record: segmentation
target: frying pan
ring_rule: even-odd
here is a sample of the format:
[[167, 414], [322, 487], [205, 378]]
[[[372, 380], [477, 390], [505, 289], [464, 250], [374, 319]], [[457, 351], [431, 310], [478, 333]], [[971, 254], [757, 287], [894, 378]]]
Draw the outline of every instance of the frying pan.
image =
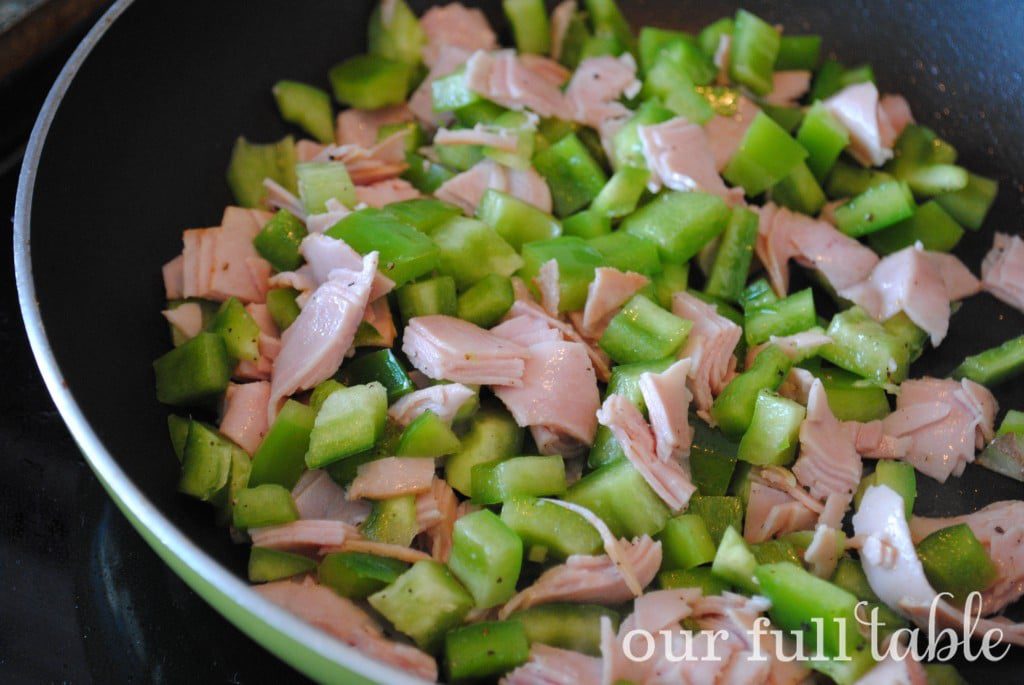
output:
[[[257, 141], [276, 140], [287, 132], [274, 107], [269, 87], [281, 77], [325, 85], [327, 68], [364, 48], [365, 27], [373, 4], [368, 0], [154, 1], [118, 0], [90, 33], [61, 73], [35, 125], [21, 174], [15, 217], [14, 245], [20, 301], [31, 344], [50, 393], [89, 463], [113, 499], [157, 553], [208, 602], [265, 647], [317, 680], [401, 683], [411, 679], [335, 641], [258, 597], [244, 582], [245, 549], [230, 544], [224, 530], [214, 526], [209, 508], [174, 492], [178, 468], [166, 436], [166, 408], [156, 403], [150, 362], [168, 348], [159, 266], [180, 250], [181, 230], [216, 224], [230, 196], [223, 178], [230, 147], [238, 134]], [[993, 228], [1019, 233], [1024, 169], [1024, 42], [1024, 3], [974, 0], [970, 2], [845, 2], [749, 0], [742, 5], [794, 33], [821, 33], [827, 50], [846, 64], [873, 63], [881, 91], [905, 94], [918, 118], [956, 146], [965, 167], [1000, 180], [1000, 195], [983, 231], [967, 234], [956, 252], [975, 271], [991, 242]], [[960, 359], [1023, 332], [1024, 316], [984, 295], [972, 298], [954, 317], [949, 339], [914, 366], [913, 375], [946, 375]], [[1022, 485], [972, 466], [965, 475], [942, 486], [920, 476], [918, 513], [933, 515], [970, 512], [994, 500], [1024, 497]], [[738, 8], [734, 2], [622, 1], [633, 26], [652, 25], [693, 30]], [[1018, 650], [1003, 662], [963, 664], [968, 679], [1013, 682], [1022, 661]], [[1015, 382], [995, 390], [1002, 407], [1024, 408], [1024, 388]], [[479, 3], [509, 44], [499, 1]], [[417, 13], [430, 3], [412, 2]]]

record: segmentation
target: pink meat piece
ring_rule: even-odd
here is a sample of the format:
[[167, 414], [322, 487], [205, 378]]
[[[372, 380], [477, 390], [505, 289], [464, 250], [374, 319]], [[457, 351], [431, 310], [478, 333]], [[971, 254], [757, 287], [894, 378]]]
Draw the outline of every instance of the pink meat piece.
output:
[[851, 155], [864, 166], [880, 166], [894, 155], [891, 148], [884, 146], [881, 135], [879, 121], [879, 95], [875, 84], [870, 81], [849, 86], [824, 101], [824, 106], [850, 133], [850, 144], [848, 149]]
[[576, 13], [578, 6], [576, 0], [563, 0], [552, 10], [550, 18], [551, 56], [554, 60], [559, 60], [562, 55], [565, 37], [571, 22]]
[[[586, 349], [581, 343], [557, 341], [539, 343], [529, 347], [521, 380], [517, 386], [493, 386], [494, 393], [505, 405], [520, 426], [543, 426], [553, 432], [563, 434], [585, 445], [592, 445], [597, 426], [596, 413], [600, 405], [600, 395], [595, 374]], [[573, 389], [569, 395], [561, 391], [567, 388]]]
[[[926, 252], [918, 246], [910, 246], [884, 258], [876, 265], [867, 279], [854, 285], [839, 289], [840, 295], [856, 303], [877, 321], [884, 321], [902, 311], [918, 326], [929, 334], [933, 345], [937, 347], [946, 336], [949, 326], [951, 294], [963, 295], [975, 289], [976, 280], [959, 262], [955, 257], [947, 255], [934, 259], [935, 253]], [[956, 292], [947, 287], [947, 280]]]
[[391, 641], [384, 637], [382, 629], [374, 620], [354, 603], [308, 578], [302, 581], [288, 580], [271, 582], [254, 588], [260, 595], [346, 644], [375, 659], [408, 672], [412, 675], [433, 682], [437, 680], [437, 664], [432, 657], [412, 646]]
[[187, 339], [191, 339], [203, 331], [203, 322], [202, 307], [196, 302], [186, 302], [174, 308], [163, 310], [161, 313], [168, 322]]
[[845, 539], [841, 530], [837, 528], [821, 524], [817, 524], [814, 529], [814, 534], [804, 553], [803, 559], [811, 573], [822, 579], [830, 579], [833, 575], [844, 547]]
[[1001, 501], [989, 505], [971, 514], [959, 516], [940, 518], [913, 517], [910, 522], [910, 530], [915, 544], [937, 530], [960, 524], [967, 524], [986, 550], [997, 568], [997, 578], [982, 593], [982, 615], [990, 615], [1001, 611], [1024, 595], [1024, 512], [1024, 501]]
[[751, 100], [742, 95], [738, 96], [736, 112], [730, 116], [715, 115], [703, 125], [708, 137], [717, 168], [720, 171], [724, 169], [738, 148], [741, 141], [754, 118], [760, 110]]
[[890, 130], [893, 144], [899, 138], [906, 126], [915, 122], [908, 102], [902, 95], [894, 94], [887, 94], [880, 97], [878, 116], [881, 125]]
[[729, 189], [718, 173], [708, 135], [702, 127], [688, 122], [684, 117], [678, 117], [656, 125], [640, 126], [638, 130], [644, 156], [652, 175], [651, 185], [656, 188], [662, 185], [676, 191], [692, 191], [697, 190], [720, 196], [732, 205], [742, 204], [744, 195], [743, 190], [738, 188]]
[[348, 488], [348, 496], [351, 500], [361, 498], [378, 500], [420, 493], [430, 490], [435, 470], [434, 459], [415, 457], [387, 457], [368, 462], [359, 466], [356, 477]]
[[302, 552], [315, 551], [321, 547], [340, 546], [348, 539], [359, 537], [358, 529], [345, 522], [334, 520], [300, 519], [289, 523], [259, 528], [248, 529], [254, 547], [263, 547], [279, 550]]
[[426, 37], [426, 43], [422, 51], [423, 60], [428, 67], [432, 67], [439, 62], [444, 47], [457, 47], [472, 52], [479, 50], [492, 50], [498, 46], [497, 37], [483, 12], [476, 8], [468, 8], [457, 2], [429, 8], [418, 21]]
[[744, 538], [752, 544], [762, 542], [791, 532], [813, 529], [819, 515], [785, 492], [774, 488], [759, 479], [753, 479], [750, 484], [749, 497], [743, 531]]
[[[363, 257], [343, 241], [320, 234], [311, 234], [302, 239], [299, 250], [309, 269], [308, 273], [314, 283], [314, 288], [327, 282], [332, 272], [337, 269], [345, 269], [356, 272], [363, 268]], [[391, 279], [378, 272], [373, 275], [373, 283], [368, 297], [371, 302], [376, 300], [393, 290], [395, 284]]]
[[543, 76], [528, 68], [517, 56], [514, 51], [506, 50], [492, 53], [481, 50], [473, 54], [466, 64], [466, 83], [470, 90], [497, 104], [516, 111], [529, 110], [543, 117], [552, 117], [569, 120], [572, 112], [559, 87]]
[[926, 251], [925, 254], [938, 271], [944, 283], [950, 301], [956, 301], [980, 293], [982, 288], [981, 283], [955, 255], [940, 252]]
[[406, 328], [403, 343], [403, 351], [413, 366], [431, 378], [476, 385], [521, 386], [528, 351], [468, 322], [444, 314], [411, 318]]
[[522, 170], [502, 166], [490, 159], [484, 159], [465, 172], [458, 174], [441, 185], [434, 194], [437, 198], [458, 206], [468, 215], [472, 215], [485, 192], [491, 188], [508, 193], [550, 214], [552, 206], [550, 190], [543, 178], [532, 167]]
[[397, 336], [397, 332], [387, 298], [383, 297], [370, 303], [365, 310], [361, 324], [369, 325], [377, 332], [377, 337], [360, 343], [361, 346], [388, 348], [392, 347]]
[[527, 347], [543, 342], [558, 341], [563, 339], [561, 332], [557, 329], [549, 326], [544, 320], [523, 315], [519, 315], [506, 320], [491, 329], [491, 333], [520, 346]]
[[518, 136], [512, 129], [478, 123], [471, 128], [461, 128], [453, 129], [441, 128], [436, 132], [433, 142], [434, 146], [447, 145], [460, 146], [464, 145], [477, 146], [485, 146], [507, 152], [517, 152]]
[[853, 493], [859, 484], [862, 473], [861, 457], [829, 407], [826, 394], [820, 380], [814, 380], [809, 396], [806, 417], [801, 425], [799, 434], [800, 454], [792, 470], [800, 484], [807, 488], [815, 499], [824, 500], [834, 493]]
[[730, 80], [729, 75], [729, 67], [731, 56], [731, 35], [726, 32], [719, 36], [719, 41], [714, 53], [712, 61], [718, 70], [716, 77], [716, 84], [725, 86], [729, 84]]
[[815, 377], [808, 371], [799, 367], [793, 367], [787, 375], [777, 391], [779, 395], [787, 398], [806, 406], [811, 388]]
[[377, 271], [378, 253], [373, 251], [362, 259], [362, 270], [358, 272], [343, 268], [332, 271], [329, 280], [317, 288], [296, 319], [282, 335], [282, 348], [274, 363], [269, 414], [274, 417], [281, 401], [298, 391], [309, 389], [330, 377], [336, 372], [352, 343], [363, 316]]
[[436, 58], [427, 75], [412, 94], [408, 103], [408, 108], [422, 124], [431, 128], [435, 128], [451, 118], [450, 114], [433, 112], [432, 86], [433, 82], [454, 72], [466, 63], [473, 52], [457, 46], [443, 45], [437, 52]]
[[803, 70], [792, 70], [790, 71], [776, 71], [773, 75], [773, 87], [771, 91], [765, 98], [765, 102], [772, 105], [786, 107], [795, 106], [798, 102], [809, 90], [811, 81], [811, 72]]
[[459, 502], [452, 488], [442, 479], [434, 477], [430, 492], [420, 494], [418, 498], [429, 498], [432, 502], [438, 516], [434, 523], [423, 531], [430, 545], [431, 555], [434, 559], [442, 563], [446, 563], [450, 555], [454, 525], [459, 515], [458, 509]]
[[219, 427], [220, 432], [242, 447], [250, 456], [254, 454], [261, 443], [269, 428], [267, 409], [270, 393], [270, 384], [265, 381], [241, 384], [229, 383], [225, 396], [223, 413]]
[[224, 212], [221, 227], [185, 230], [184, 235], [182, 293], [183, 297], [196, 297], [221, 301], [234, 297], [244, 303], [262, 301], [265, 296], [266, 283], [253, 278], [253, 264], [264, 264], [266, 269], [260, 271], [269, 275], [271, 267], [258, 255], [251, 241], [270, 217], [269, 213], [258, 210], [229, 207]]
[[292, 490], [292, 497], [301, 519], [328, 520], [335, 520], [354, 526], [361, 524], [370, 513], [370, 503], [364, 500], [349, 500], [345, 495], [344, 489], [336, 483], [325, 470], [315, 469], [304, 472]]
[[619, 57], [605, 56], [586, 58], [579, 64], [566, 89], [565, 94], [569, 114], [568, 118], [598, 129], [607, 121], [621, 118], [629, 115], [629, 110], [619, 101], [622, 96], [633, 97], [639, 92], [641, 85], [636, 76], [636, 63], [628, 52]]
[[982, 386], [967, 379], [960, 381], [949, 379], [924, 378], [905, 381], [901, 386], [896, 410], [882, 421], [884, 434], [893, 438], [909, 438], [904, 458], [919, 471], [941, 482], [945, 481], [951, 474], [961, 475], [967, 463], [973, 462], [976, 450], [994, 437], [994, 423], [998, 405], [992, 394]]
[[553, 59], [540, 55], [527, 53], [523, 53], [518, 55], [520, 61], [526, 68], [545, 79], [557, 87], [560, 87], [568, 81], [572, 73], [570, 70]]
[[168, 300], [179, 299], [183, 297], [184, 283], [184, 257], [180, 254], [162, 266], [162, 275], [165, 292], [165, 298]]
[[687, 387], [690, 365], [690, 359], [682, 359], [674, 363], [667, 369], [660, 373], [644, 372], [640, 377], [638, 384], [648, 412], [650, 425], [655, 437], [656, 453], [659, 460], [664, 462], [675, 461], [688, 458], [693, 436], [693, 431], [688, 422], [688, 409], [692, 396]]
[[602, 682], [602, 663], [600, 659], [577, 652], [548, 646], [540, 642], [534, 642], [530, 648], [530, 656], [528, 661], [507, 674], [501, 682], [505, 685], [571, 685]]
[[336, 120], [336, 130], [335, 137], [338, 144], [351, 144], [366, 148], [372, 147], [377, 141], [380, 128], [387, 125], [414, 121], [414, 116], [406, 104], [400, 104], [373, 110], [367, 110], [355, 108], [349, 108], [339, 113]]
[[360, 185], [355, 187], [357, 202], [369, 207], [380, 208], [393, 203], [414, 199], [421, 197], [419, 191], [407, 181], [397, 178], [393, 178], [366, 185]]
[[[631, 600], [634, 596], [628, 586], [620, 568], [608, 555], [572, 555], [562, 564], [548, 569], [534, 583], [510, 599], [499, 612], [499, 617], [504, 618], [516, 611], [534, 606], [556, 602], [588, 603], [593, 602], [612, 604]], [[624, 555], [624, 564], [635, 570], [636, 578], [641, 586], [646, 586], [652, 581], [661, 563], [662, 555], [661, 544], [645, 535], [632, 542], [625, 540], [619, 541]]]
[[756, 252], [767, 272], [773, 288], [777, 294], [784, 297], [787, 293], [789, 280], [788, 261], [793, 258], [804, 267], [817, 270], [838, 291], [866, 280], [879, 261], [878, 256], [870, 249], [826, 223], [769, 203], [760, 209]]
[[981, 266], [982, 286], [986, 291], [1006, 303], [1024, 312], [1024, 241], [1020, 237], [997, 232], [994, 237], [993, 247], [986, 255]]
[[597, 267], [594, 279], [588, 286], [588, 292], [583, 312], [581, 333], [594, 340], [600, 338], [610, 321], [626, 302], [650, 282], [649, 277], [633, 272], [624, 272], [612, 267]]
[[394, 178], [403, 172], [408, 166], [405, 160], [405, 141], [408, 131], [400, 130], [367, 148], [351, 144], [325, 146], [322, 152], [312, 161], [323, 162], [340, 162], [344, 164], [354, 185], [368, 185]]
[[306, 162], [311, 161], [324, 150], [325, 145], [316, 141], [305, 139], [300, 139], [295, 144], [296, 157], [299, 162]]
[[853, 684], [856, 685], [928, 685], [928, 677], [921, 663], [915, 659], [912, 653], [907, 653], [901, 658], [895, 658], [890, 651], [884, 651], [885, 657]]
[[723, 390], [735, 374], [736, 360], [733, 352], [742, 335], [742, 329], [733, 322], [718, 314], [715, 305], [706, 303], [684, 291], [673, 294], [672, 310], [675, 315], [693, 322], [693, 326], [683, 347], [678, 353], [679, 358], [689, 358], [691, 362], [689, 387], [698, 413], [707, 420], [715, 396]]
[[323, 234], [332, 227], [347, 216], [353, 211], [341, 204], [337, 199], [332, 198], [325, 203], [327, 211], [322, 213], [308, 215], [305, 220], [307, 231], [311, 234]]
[[451, 424], [460, 409], [476, 396], [476, 391], [460, 383], [435, 385], [414, 391], [398, 399], [388, 410], [389, 417], [399, 425], [406, 426], [427, 411], [431, 411], [446, 423]]
[[613, 394], [606, 398], [597, 416], [599, 423], [609, 428], [631, 463], [673, 512], [684, 510], [696, 489], [691, 481], [688, 467], [675, 460], [661, 460], [656, 453], [655, 436], [650, 426], [636, 407], [621, 395]]
[[541, 295], [541, 305], [550, 316], [557, 317], [559, 312], [560, 298], [560, 279], [559, 266], [556, 260], [552, 259], [543, 263], [538, 271], [538, 276], [533, 279], [534, 283]]
[[[265, 191], [263, 203], [272, 210], [285, 210], [302, 220], [306, 218], [307, 214], [301, 200], [293, 193], [272, 179], [266, 178], [262, 181]], [[303, 160], [300, 157], [300, 161], [312, 161], [310, 160]], [[321, 150], [324, 146], [319, 146]]]
[[783, 336], [772, 335], [767, 342], [749, 348], [746, 356], [745, 365], [748, 369], [760, 353], [769, 346], [775, 346], [797, 363], [813, 355], [823, 346], [832, 342], [832, 338], [826, 334], [821, 328], [816, 327], [799, 333]]

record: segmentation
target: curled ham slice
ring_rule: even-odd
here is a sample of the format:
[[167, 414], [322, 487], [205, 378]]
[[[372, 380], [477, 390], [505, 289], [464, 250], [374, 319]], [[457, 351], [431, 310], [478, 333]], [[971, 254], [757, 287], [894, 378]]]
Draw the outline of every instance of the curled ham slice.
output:
[[431, 411], [448, 424], [452, 422], [462, 406], [476, 396], [475, 391], [460, 383], [451, 383], [435, 385], [412, 392], [398, 399], [388, 410], [389, 417], [400, 425], [406, 426], [426, 411]]
[[353, 500], [362, 498], [378, 500], [425, 492], [430, 490], [435, 472], [435, 465], [433, 459], [414, 457], [389, 457], [371, 461], [359, 466], [356, 477], [348, 488], [348, 497]]
[[868, 278], [880, 260], [873, 251], [826, 223], [769, 203], [759, 210], [758, 236], [755, 247], [758, 256], [765, 268], [774, 291], [782, 298], [787, 294], [789, 278], [788, 261], [794, 259], [803, 266], [819, 271], [832, 287], [839, 290], [858, 284]]
[[377, 271], [378, 253], [372, 252], [363, 258], [361, 272], [338, 268], [331, 272], [329, 280], [317, 288], [296, 319], [282, 335], [282, 348], [274, 363], [269, 412], [271, 418], [275, 416], [280, 402], [297, 391], [311, 388], [330, 377], [337, 371], [347, 350], [351, 347], [354, 337], [364, 313]]
[[250, 456], [254, 454], [261, 443], [269, 428], [267, 410], [270, 394], [270, 383], [264, 381], [241, 384], [229, 383], [224, 400], [224, 409], [219, 428], [222, 433], [244, 449]]
[[[597, 426], [595, 415], [601, 402], [596, 377], [585, 346], [579, 343], [558, 340], [539, 343], [529, 346], [520, 383], [515, 386], [494, 385], [493, 392], [505, 405], [520, 426], [543, 426], [553, 432], [567, 436], [584, 445], [592, 444]], [[572, 393], [559, 392], [571, 387]]]
[[438, 518], [423, 531], [430, 543], [431, 556], [436, 560], [446, 564], [450, 555], [454, 525], [459, 516], [459, 502], [453, 490], [446, 481], [435, 477], [429, 492], [422, 494], [418, 497], [429, 498], [433, 503], [433, 508], [438, 512]]
[[714, 397], [722, 391], [735, 374], [736, 360], [733, 352], [742, 335], [742, 329], [733, 322], [718, 314], [716, 306], [705, 302], [684, 291], [673, 294], [672, 310], [675, 315], [693, 322], [693, 326], [684, 345], [677, 355], [681, 358], [689, 358], [691, 363], [689, 371], [689, 385], [698, 414], [708, 421]]
[[353, 183], [357, 185], [367, 185], [397, 177], [408, 167], [405, 158], [405, 138], [409, 131], [401, 130], [367, 148], [352, 144], [326, 146], [313, 160], [320, 162], [336, 161], [344, 163]]
[[347, 216], [353, 211], [343, 205], [336, 198], [330, 198], [325, 203], [327, 211], [322, 213], [307, 215], [305, 221], [307, 231], [311, 234], [321, 234], [325, 232]]
[[662, 186], [679, 191], [692, 191], [697, 190], [720, 196], [732, 205], [743, 203], [744, 192], [739, 188], [729, 189], [718, 173], [709, 139], [705, 130], [682, 117], [678, 117], [656, 125], [639, 126], [638, 132], [644, 156], [652, 175], [649, 185], [655, 191]]
[[550, 316], [557, 317], [559, 313], [560, 295], [560, 276], [558, 262], [552, 259], [543, 263], [538, 271], [538, 276], [533, 280], [541, 295], [541, 305]]
[[184, 259], [183, 255], [178, 255], [173, 259], [166, 263], [162, 267], [162, 276], [165, 292], [165, 299], [170, 300], [179, 299], [184, 297]]
[[396, 544], [373, 541], [356, 537], [346, 539], [342, 545], [326, 547], [319, 550], [320, 556], [336, 552], [357, 552], [395, 559], [411, 564], [432, 558], [427, 554], [417, 549]]
[[600, 338], [610, 321], [626, 302], [649, 283], [650, 279], [643, 275], [633, 272], [624, 272], [612, 267], [597, 267], [594, 279], [588, 286], [587, 297], [583, 311], [581, 333], [591, 339]]
[[519, 55], [519, 59], [524, 66], [539, 76], [545, 79], [554, 85], [560, 87], [568, 81], [572, 73], [571, 71], [553, 59], [535, 54], [525, 53]]
[[688, 458], [693, 436], [693, 431], [688, 422], [688, 407], [692, 396], [686, 386], [691, 362], [686, 358], [673, 363], [668, 369], [660, 373], [645, 372], [640, 376], [638, 385], [648, 411], [649, 421], [655, 438], [656, 454], [660, 461], [677, 461], [684, 458]]
[[165, 319], [183, 336], [187, 339], [191, 339], [200, 333], [203, 328], [203, 318], [201, 305], [194, 302], [186, 302], [174, 308], [161, 311]]
[[259, 256], [252, 244], [253, 239], [271, 215], [260, 210], [227, 207], [219, 227], [186, 230], [183, 235], [182, 296], [224, 301], [233, 296], [243, 303], [264, 301], [271, 266]]
[[881, 131], [886, 132], [883, 136], [883, 142], [887, 147], [891, 147], [903, 132], [907, 125], [914, 123], [915, 121], [908, 102], [903, 96], [895, 94], [887, 94], [880, 97], [878, 116]]
[[434, 194], [437, 198], [458, 206], [468, 215], [472, 215], [485, 192], [491, 188], [508, 193], [550, 214], [552, 206], [550, 190], [543, 178], [532, 167], [520, 170], [504, 167], [490, 159], [483, 159], [468, 170], [456, 175], [441, 185]]
[[870, 81], [849, 86], [824, 101], [824, 106], [850, 133], [850, 144], [848, 149], [851, 155], [864, 166], [879, 166], [893, 157], [893, 150], [883, 144], [879, 120], [879, 94], [876, 85]]
[[[263, 202], [269, 207], [276, 210], [283, 209], [303, 220], [307, 217], [304, 205], [300, 199], [293, 193], [272, 179], [266, 177], [262, 183], [266, 192]], [[317, 155], [324, 147], [317, 145]], [[300, 161], [311, 161], [300, 157]]]
[[961, 475], [966, 465], [974, 460], [975, 451], [994, 437], [994, 423], [998, 405], [992, 394], [984, 387], [967, 379], [960, 381], [949, 379], [922, 378], [905, 381], [901, 386], [895, 411], [882, 420], [883, 435], [902, 440], [900, 456], [924, 474], [943, 482], [951, 475]]
[[824, 500], [834, 493], [852, 494], [856, 489], [862, 476], [862, 464], [860, 455], [829, 407], [825, 390], [820, 380], [814, 380], [809, 396], [806, 417], [801, 425], [799, 433], [800, 454], [792, 470], [800, 484], [807, 488], [815, 499]]
[[397, 178], [392, 178], [365, 185], [356, 185], [355, 192], [358, 203], [369, 207], [380, 208], [393, 203], [414, 199], [421, 197], [419, 191], [407, 181]]
[[737, 108], [735, 113], [730, 116], [725, 116], [717, 114], [704, 124], [704, 129], [707, 134], [718, 171], [723, 170], [738, 148], [741, 141], [754, 118], [760, 110], [750, 99], [740, 95], [737, 99]]
[[343, 145], [347, 144], [367, 148], [371, 147], [378, 141], [378, 132], [382, 126], [413, 121], [414, 117], [407, 105], [400, 104], [373, 110], [367, 110], [355, 108], [349, 108], [339, 113], [336, 120], [336, 143]]
[[492, 333], [515, 344], [527, 347], [544, 342], [558, 341], [563, 339], [561, 332], [557, 329], [549, 326], [544, 320], [524, 315], [517, 315], [491, 328]]
[[751, 543], [759, 543], [792, 532], [812, 529], [819, 515], [783, 490], [776, 489], [762, 479], [755, 477], [751, 481], [743, 534], [745, 539]]
[[445, 47], [457, 47], [472, 52], [479, 50], [491, 50], [498, 46], [497, 37], [483, 12], [476, 8], [468, 8], [457, 2], [429, 8], [418, 21], [426, 37], [426, 44], [421, 51], [424, 62], [429, 68], [437, 64]]
[[546, 77], [529, 68], [513, 51], [506, 50], [492, 53], [481, 50], [474, 53], [467, 62], [465, 75], [467, 85], [470, 90], [499, 105], [514, 110], [528, 109], [543, 117], [552, 117], [569, 120], [573, 118], [566, 99], [559, 88]]
[[690, 479], [689, 470], [676, 460], [661, 460], [656, 453], [655, 436], [650, 426], [636, 407], [621, 395], [613, 394], [607, 397], [597, 415], [598, 421], [610, 430], [632, 464], [651, 487], [672, 511], [680, 511], [686, 508], [691, 497], [696, 490]]
[[571, 685], [579, 683], [597, 683], [602, 681], [602, 663], [600, 659], [577, 652], [548, 646], [539, 642], [534, 642], [530, 648], [530, 656], [527, 662], [507, 674], [502, 681], [505, 685]]
[[373, 619], [355, 604], [307, 578], [302, 581], [277, 581], [253, 588], [265, 598], [370, 657], [401, 669], [431, 682], [437, 679], [437, 665], [432, 657], [412, 646], [391, 641], [384, 637], [382, 630]]
[[571, 119], [598, 129], [607, 121], [630, 116], [630, 111], [618, 100], [624, 95], [631, 97], [639, 92], [641, 85], [636, 76], [636, 63], [628, 52], [619, 57], [605, 56], [588, 58], [580, 62], [566, 89], [565, 94]]
[[323, 547], [341, 546], [348, 539], [359, 537], [358, 530], [350, 524], [336, 520], [301, 519], [285, 524], [249, 529], [249, 533], [254, 547], [263, 547], [280, 550], [304, 552], [314, 551]]
[[292, 490], [292, 497], [301, 519], [337, 520], [355, 526], [363, 522], [370, 513], [370, 505], [366, 501], [350, 501], [345, 495], [343, 488], [333, 481], [327, 472], [321, 469], [313, 469], [304, 473]]
[[[501, 609], [498, 616], [503, 619], [517, 610], [558, 601], [581, 603], [593, 602], [614, 603], [631, 600], [634, 596], [616, 563], [607, 555], [571, 555], [564, 564], [550, 568], [539, 577], [536, 582], [513, 597]], [[633, 542], [622, 540], [620, 544], [626, 561], [634, 571], [641, 586], [645, 586], [652, 581], [661, 563], [661, 544], [645, 535]]]
[[555, 60], [559, 60], [562, 55], [562, 51], [566, 34], [570, 24], [577, 10], [578, 6], [576, 0], [563, 0], [553, 9], [550, 17], [551, 57]]
[[471, 384], [517, 386], [521, 385], [528, 351], [466, 321], [445, 315], [430, 315], [411, 319], [406, 328], [403, 343], [403, 350], [411, 364], [430, 378]]
[[811, 72], [803, 70], [792, 70], [790, 71], [776, 71], [773, 75], [773, 86], [771, 91], [765, 98], [765, 102], [772, 105], [787, 107], [795, 106], [798, 102], [809, 90], [811, 81]]
[[518, 135], [510, 129], [486, 125], [478, 122], [473, 128], [452, 129], [442, 128], [436, 132], [433, 142], [434, 145], [474, 145], [485, 146], [508, 152], [516, 152], [518, 143]]
[[1004, 302], [1024, 312], [1024, 241], [1019, 237], [997, 232], [994, 237], [993, 247], [986, 255], [981, 266], [982, 286], [985, 290]]
[[[304, 257], [309, 268], [308, 272], [316, 286], [322, 285], [329, 280], [331, 273], [337, 269], [346, 269], [357, 273], [363, 269], [363, 258], [352, 248], [342, 240], [319, 234], [311, 234], [303, 238], [299, 248], [300, 254]], [[374, 301], [393, 290], [395, 284], [390, 278], [378, 272], [374, 274], [372, 286], [368, 296], [369, 301]]]

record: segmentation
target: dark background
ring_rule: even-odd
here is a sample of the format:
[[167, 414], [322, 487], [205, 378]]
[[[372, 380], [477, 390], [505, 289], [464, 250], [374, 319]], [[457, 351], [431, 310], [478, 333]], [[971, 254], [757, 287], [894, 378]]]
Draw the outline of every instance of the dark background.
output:
[[192, 592], [150, 549], [108, 497], [78, 451], [42, 383], [23, 328], [14, 285], [10, 223], [22, 153], [36, 115], [54, 79], [92, 18], [23, 70], [0, 82], [0, 210], [3, 244], [0, 254], [0, 682], [148, 683], [198, 681], [234, 683], [298, 681], [304, 678], [246, 637]]

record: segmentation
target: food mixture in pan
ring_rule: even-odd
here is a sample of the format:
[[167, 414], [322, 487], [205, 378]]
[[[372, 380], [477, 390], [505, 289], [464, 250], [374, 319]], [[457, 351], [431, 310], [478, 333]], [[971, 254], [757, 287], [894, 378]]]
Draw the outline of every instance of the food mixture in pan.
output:
[[871, 68], [823, 60], [819, 36], [794, 35], [742, 9], [694, 33], [646, 27], [635, 36], [612, 0], [565, 1], [548, 14], [542, 0], [503, 1], [515, 48], [503, 48], [483, 12], [454, 3], [415, 16], [402, 0], [385, 0], [369, 19], [368, 51], [329, 70], [330, 92], [285, 80], [272, 88], [282, 118], [302, 133], [268, 145], [237, 139], [226, 176], [236, 200], [215, 227], [184, 230], [182, 252], [162, 268], [174, 348], [154, 362], [158, 399], [178, 411], [168, 418], [183, 493], [211, 504], [236, 543], [252, 545], [248, 576], [263, 596], [370, 656], [428, 680], [522, 683], [961, 683], [952, 665], [903, 656], [914, 627], [970, 634], [1024, 645], [1024, 627], [999, 615], [1024, 593], [1024, 502], [1002, 502], [946, 520], [914, 515], [917, 478], [945, 481], [979, 466], [1024, 480], [1024, 412], [1001, 412], [990, 389], [1024, 370], [1024, 336], [972, 356], [943, 378], [914, 375], [914, 360], [943, 343], [961, 301], [983, 292], [1024, 309], [1024, 241], [1001, 233], [982, 264], [963, 264], [951, 251], [966, 231], [979, 231], [997, 192], [996, 183], [957, 165], [957, 150], [916, 119], [903, 96], [878, 92]]

